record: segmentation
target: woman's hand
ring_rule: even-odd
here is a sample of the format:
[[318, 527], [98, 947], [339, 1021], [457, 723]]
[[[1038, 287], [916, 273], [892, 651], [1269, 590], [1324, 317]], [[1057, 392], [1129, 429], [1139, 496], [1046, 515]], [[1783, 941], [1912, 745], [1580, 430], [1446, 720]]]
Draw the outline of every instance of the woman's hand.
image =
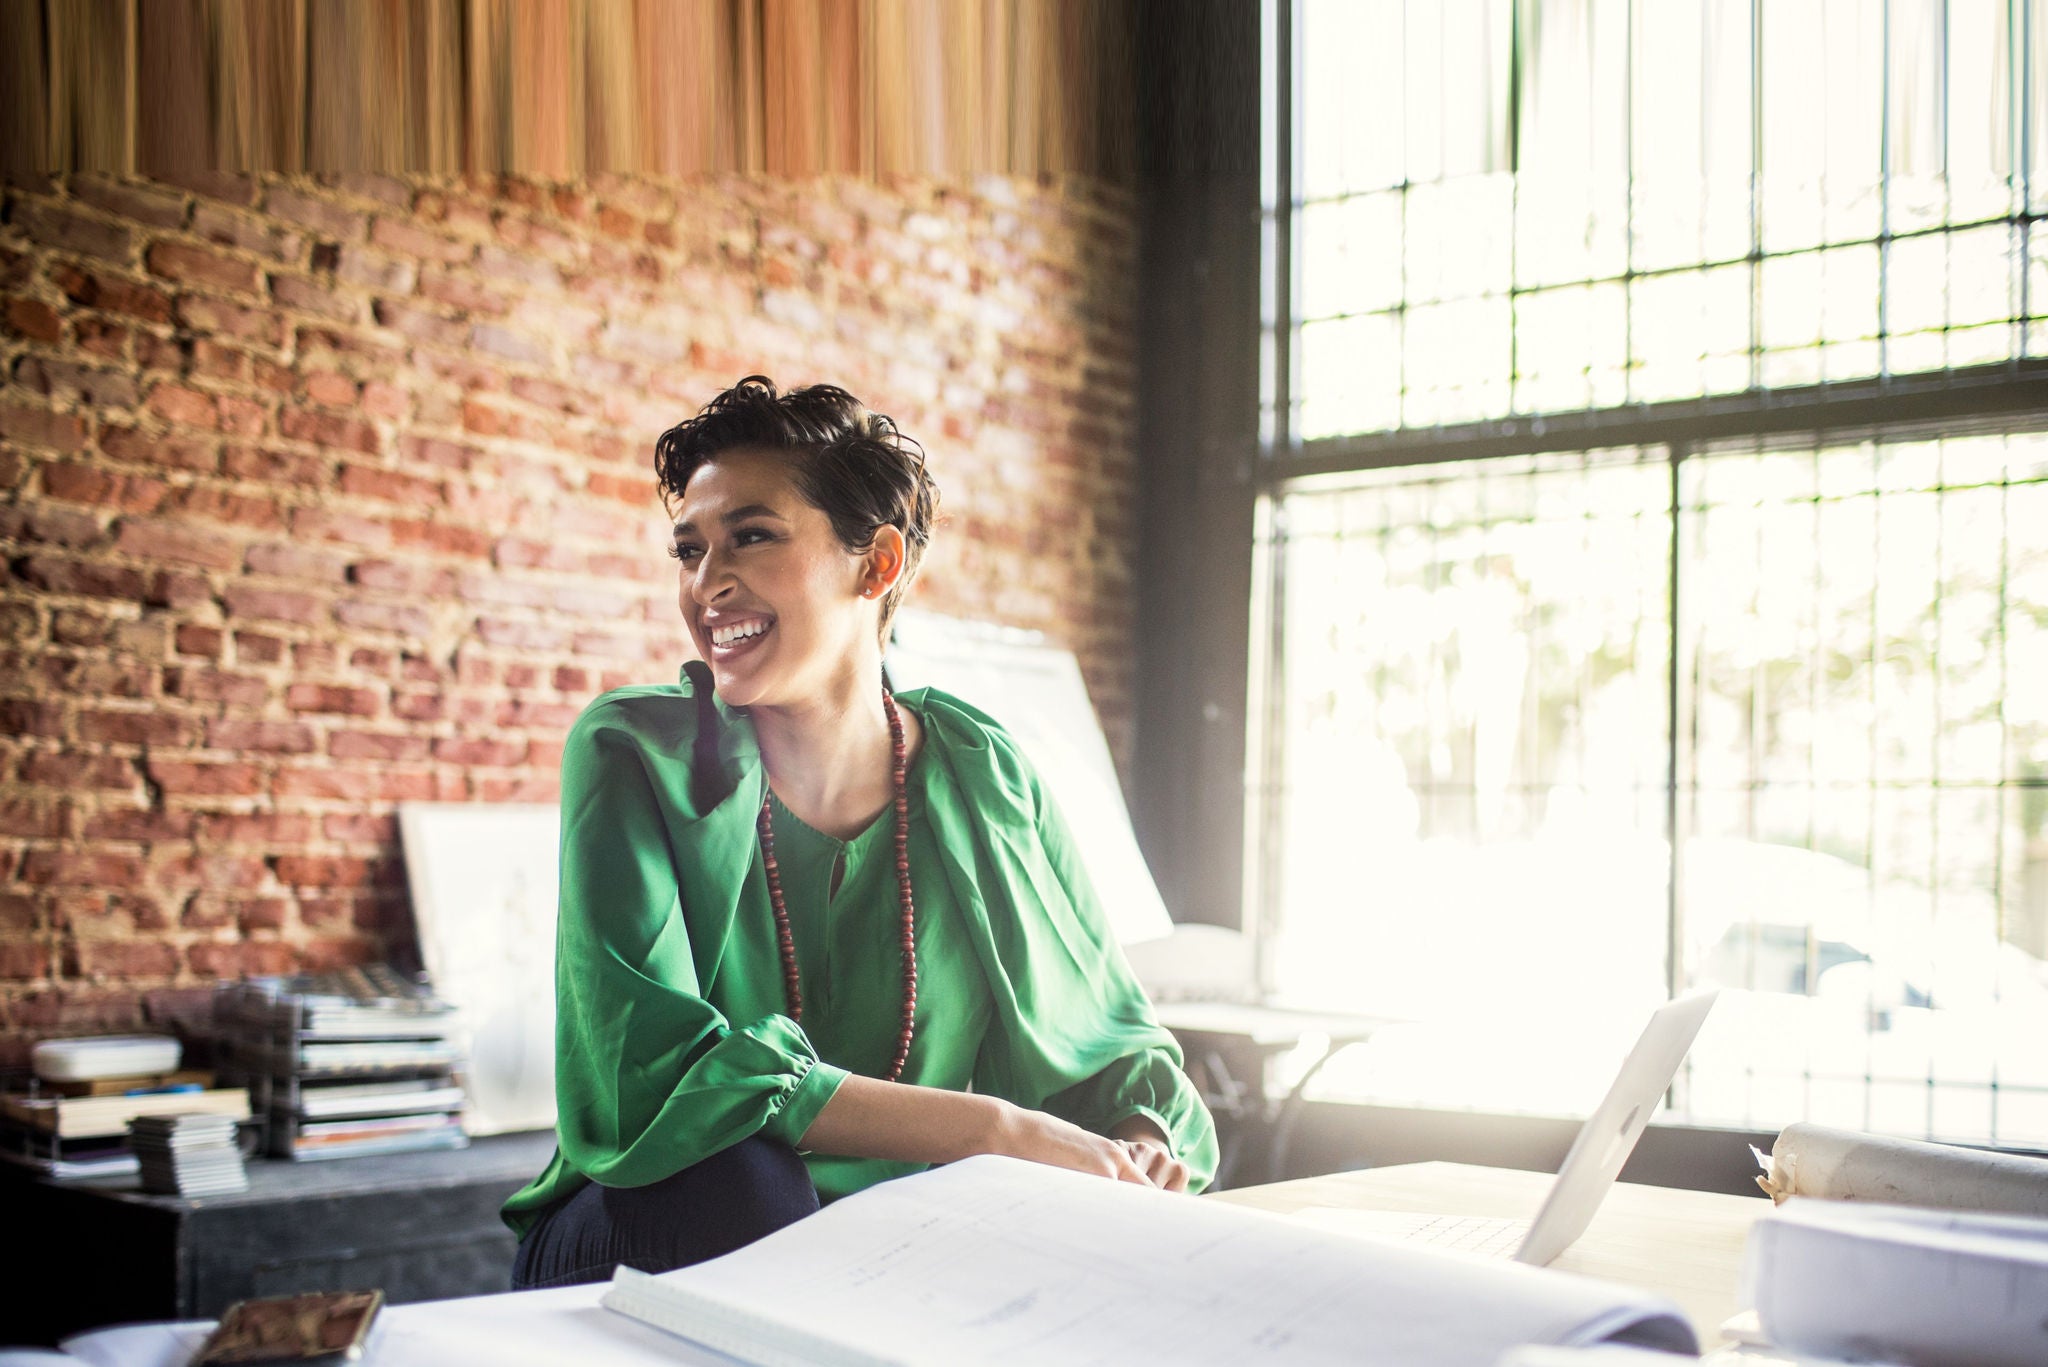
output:
[[1190, 1179], [1190, 1170], [1162, 1144], [1150, 1138], [1118, 1140], [1134, 1164], [1152, 1185], [1174, 1192], [1185, 1192]]
[[[1002, 1102], [995, 1131], [985, 1151], [1142, 1185], [1157, 1185], [1133, 1156], [1132, 1145], [1100, 1136], [1051, 1115]], [[1181, 1181], [1185, 1187], [1185, 1169]]]

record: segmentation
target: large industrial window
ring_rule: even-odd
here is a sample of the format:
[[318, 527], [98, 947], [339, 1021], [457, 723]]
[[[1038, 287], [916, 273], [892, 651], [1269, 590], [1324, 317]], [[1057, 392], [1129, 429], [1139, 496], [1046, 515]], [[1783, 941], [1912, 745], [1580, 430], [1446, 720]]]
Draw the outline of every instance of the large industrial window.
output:
[[1254, 894], [1269, 983], [1290, 996], [1410, 1019], [1324, 1070], [1323, 1095], [1544, 1113], [1589, 1107], [1615, 1065], [1616, 1030], [1671, 992], [1713, 983], [1725, 991], [1674, 1098], [1692, 1120], [1769, 1127], [1802, 1118], [1949, 1139], [2048, 1144], [2048, 402], [2048, 244], [2048, 1], [1295, 0], [1270, 8], [1266, 463], [1253, 802]]

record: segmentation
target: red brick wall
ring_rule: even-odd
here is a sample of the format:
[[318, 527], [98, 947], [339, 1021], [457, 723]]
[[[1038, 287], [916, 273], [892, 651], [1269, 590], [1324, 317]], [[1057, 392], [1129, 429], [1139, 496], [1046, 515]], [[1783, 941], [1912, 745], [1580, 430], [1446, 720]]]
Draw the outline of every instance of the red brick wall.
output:
[[562, 733], [589, 697], [622, 682], [672, 679], [685, 651], [650, 471], [651, 437], [744, 373], [843, 383], [926, 442], [949, 512], [915, 602], [935, 610], [1041, 629], [1077, 647], [1121, 759], [1129, 743], [1134, 238], [1131, 202], [1095, 185], [615, 180], [567, 185], [205, 176], [177, 184], [75, 177], [8, 188], [0, 245], [0, 726], [0, 1065], [41, 1034], [136, 1026], [192, 1005], [215, 978], [376, 959], [410, 941], [393, 808], [401, 801], [552, 798]]

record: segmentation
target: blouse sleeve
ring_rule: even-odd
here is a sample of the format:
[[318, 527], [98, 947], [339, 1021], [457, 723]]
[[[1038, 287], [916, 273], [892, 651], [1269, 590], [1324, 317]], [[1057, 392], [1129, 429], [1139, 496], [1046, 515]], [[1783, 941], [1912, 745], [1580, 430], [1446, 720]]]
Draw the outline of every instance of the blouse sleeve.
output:
[[1103, 1135], [1135, 1115], [1149, 1118], [1167, 1137], [1175, 1156], [1191, 1169], [1190, 1190], [1204, 1188], [1216, 1170], [1218, 1155], [1213, 1120], [1181, 1065], [1180, 1046], [1158, 1021], [1127, 963], [1056, 805], [1033, 776], [1029, 782], [1036, 809], [1035, 837], [1052, 877], [1052, 889], [1015, 889], [1020, 915], [994, 929], [1015, 1009], [988, 1037], [977, 1065], [975, 1085]]
[[605, 1185], [630, 1187], [660, 1180], [757, 1132], [795, 1144], [846, 1075], [821, 1061], [798, 1023], [778, 1013], [735, 1026], [701, 996], [697, 963], [684, 917], [671, 843], [646, 753], [629, 724], [613, 724], [600, 702], [582, 717], [565, 744], [562, 789], [562, 846], [557, 968], [557, 1057], [558, 1139], [564, 1159], [582, 1174]]

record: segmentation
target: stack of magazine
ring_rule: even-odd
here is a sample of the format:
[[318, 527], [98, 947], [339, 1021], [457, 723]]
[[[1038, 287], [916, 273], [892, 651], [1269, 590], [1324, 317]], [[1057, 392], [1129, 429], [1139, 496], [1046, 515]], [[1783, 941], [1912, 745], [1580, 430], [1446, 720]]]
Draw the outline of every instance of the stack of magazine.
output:
[[456, 1075], [463, 1062], [456, 1012], [424, 985], [383, 966], [323, 974], [254, 979], [223, 987], [216, 1001], [216, 1023], [231, 1069], [248, 1085], [268, 1128], [268, 1150], [275, 1156], [302, 1161], [424, 1149], [465, 1147], [468, 1141], [460, 1121], [466, 1095]]
[[248, 1190], [247, 1174], [237, 1145], [236, 1122], [227, 1116], [196, 1114], [142, 1116], [129, 1123], [129, 1143], [138, 1160], [142, 1187], [147, 1192], [194, 1197], [238, 1193]]

